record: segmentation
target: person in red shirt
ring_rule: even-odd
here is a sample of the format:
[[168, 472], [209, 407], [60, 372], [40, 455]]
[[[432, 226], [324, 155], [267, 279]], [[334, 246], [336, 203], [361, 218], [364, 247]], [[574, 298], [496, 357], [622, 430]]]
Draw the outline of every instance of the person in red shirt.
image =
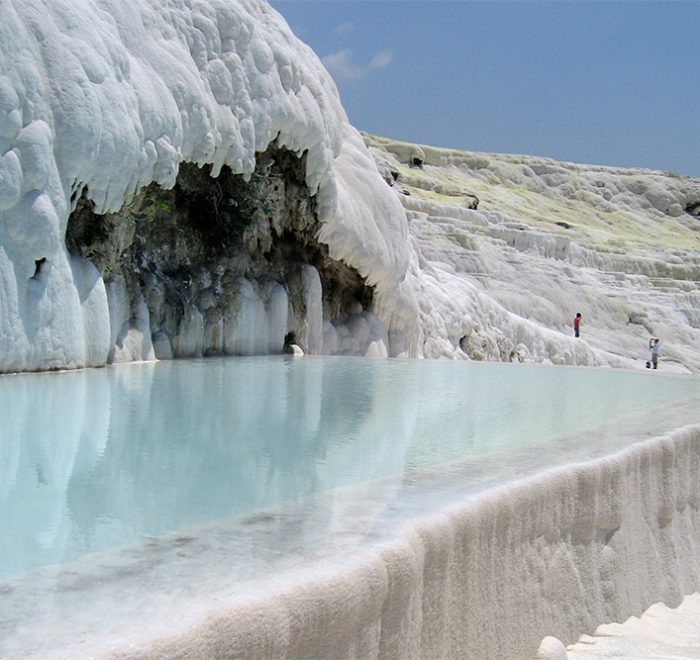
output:
[[581, 313], [577, 313], [574, 319], [573, 326], [574, 330], [574, 334], [575, 338], [580, 336], [580, 325], [582, 316]]

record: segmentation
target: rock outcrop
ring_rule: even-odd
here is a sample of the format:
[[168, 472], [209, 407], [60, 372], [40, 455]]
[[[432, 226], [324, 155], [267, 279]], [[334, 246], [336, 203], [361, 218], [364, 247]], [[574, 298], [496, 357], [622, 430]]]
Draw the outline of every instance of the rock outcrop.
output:
[[417, 355], [415, 299], [401, 289], [409, 259], [406, 220], [399, 201], [387, 190], [359, 134], [349, 126], [332, 81], [316, 56], [292, 35], [284, 20], [262, 0], [239, 2], [157, 3], [141, 0], [116, 3], [79, 1], [67, 6], [41, 1], [30, 3], [9, 2], [2, 5], [0, 83], [0, 372], [98, 366], [111, 362], [218, 353], [239, 354], [282, 352], [286, 333], [293, 332], [304, 351], [381, 355]]
[[[559, 163], [541, 158], [457, 152], [360, 135], [348, 122], [332, 80], [319, 61], [263, 0], [178, 2], [78, 0], [67, 7], [43, 0], [27, 3], [10, 0], [2, 5], [0, 72], [0, 372], [100, 366], [112, 362], [201, 355], [281, 353], [290, 332], [305, 353], [524, 361], [630, 367], [643, 365], [649, 333], [661, 338], [661, 368], [700, 372], [700, 224], [700, 181], [665, 173]], [[576, 311], [583, 314], [581, 338], [573, 338], [570, 325]]]
[[[399, 186], [410, 194], [397, 196], [406, 210], [411, 238], [417, 253], [417, 264], [407, 275], [420, 303], [421, 354], [427, 357], [460, 357], [479, 360], [520, 361], [644, 368], [650, 334], [661, 338], [662, 369], [700, 373], [700, 226], [690, 211], [700, 194], [700, 181], [664, 172], [563, 163], [544, 158], [475, 153], [408, 144], [366, 134], [365, 139], [382, 170], [397, 172], [395, 190]], [[576, 313], [582, 313], [581, 338], [574, 338], [571, 324]], [[478, 196], [478, 208], [465, 209], [464, 198], [469, 194]], [[412, 163], [417, 152], [424, 158], [420, 170]]]

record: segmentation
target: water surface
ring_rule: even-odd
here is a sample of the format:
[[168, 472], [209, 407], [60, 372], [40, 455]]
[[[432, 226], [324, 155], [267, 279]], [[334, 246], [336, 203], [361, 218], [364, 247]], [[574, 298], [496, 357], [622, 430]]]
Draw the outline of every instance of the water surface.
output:
[[700, 383], [694, 378], [581, 368], [424, 361], [268, 357], [161, 362], [64, 373], [1, 376], [0, 479], [0, 657], [94, 657], [181, 634], [183, 621], [194, 628], [221, 608], [274, 594], [285, 585], [306, 584], [328, 568], [339, 571], [396, 536], [407, 521], [428, 517], [474, 493], [557, 466], [596, 457], [687, 424], [700, 422]]
[[320, 358], [296, 360], [273, 357], [158, 362], [65, 373], [34, 374], [0, 377], [3, 414], [0, 447], [0, 577], [40, 566], [70, 562], [82, 556], [219, 519], [250, 514], [355, 484], [381, 483], [388, 478], [407, 479], [440, 466], [443, 475], [454, 473], [450, 488], [485, 486], [563, 462], [580, 459], [698, 419], [700, 385], [695, 378], [595, 369], [449, 362]]

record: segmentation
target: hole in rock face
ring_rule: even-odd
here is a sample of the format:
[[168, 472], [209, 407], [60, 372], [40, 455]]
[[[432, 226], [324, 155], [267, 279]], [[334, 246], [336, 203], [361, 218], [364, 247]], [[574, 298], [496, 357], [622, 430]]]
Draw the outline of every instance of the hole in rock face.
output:
[[41, 273], [43, 265], [47, 263], [47, 259], [43, 256], [42, 258], [35, 260], [35, 271], [31, 279], [38, 279]]
[[[182, 162], [174, 188], [166, 190], [156, 184], [147, 185], [116, 213], [95, 214], [88, 188], [84, 189], [69, 219], [65, 242], [70, 253], [89, 259], [101, 273], [108, 287], [113, 281], [126, 288], [134, 316], [140, 299], [147, 304], [152, 335], [174, 337], [181, 333], [183, 320], [194, 308], [202, 315], [205, 325], [219, 323], [231, 309], [231, 298], [240, 286], [240, 278], [246, 278], [262, 291], [275, 281], [283, 286], [296, 313], [307, 313], [294, 299], [303, 266], [310, 263], [319, 272], [322, 288], [324, 318], [336, 322], [361, 309], [370, 309], [374, 293], [354, 269], [329, 257], [327, 247], [317, 241], [319, 229], [315, 198], [311, 196], [305, 182], [305, 157], [272, 145], [263, 153], [257, 154], [256, 167], [248, 181], [224, 165], [218, 178], [211, 177], [211, 168]], [[205, 352], [217, 352], [216, 346], [204, 348]]]

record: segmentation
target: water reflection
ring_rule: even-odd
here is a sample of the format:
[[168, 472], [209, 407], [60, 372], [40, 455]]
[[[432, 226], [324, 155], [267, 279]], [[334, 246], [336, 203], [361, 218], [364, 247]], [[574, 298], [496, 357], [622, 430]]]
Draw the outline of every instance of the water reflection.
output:
[[[208, 521], [248, 513], [324, 491], [456, 461], [490, 460], [540, 447], [568, 433], [600, 433], [632, 414], [640, 420], [675, 402], [698, 398], [698, 382], [681, 378], [654, 378], [622, 372], [440, 362], [316, 359], [248, 358], [166, 362], [57, 374], [39, 374], [0, 378], [0, 397], [4, 409], [0, 445], [0, 575], [10, 575], [36, 566], [69, 561], [85, 554]], [[330, 525], [357, 503], [339, 491], [329, 514]], [[382, 494], [387, 503], [395, 493]]]

